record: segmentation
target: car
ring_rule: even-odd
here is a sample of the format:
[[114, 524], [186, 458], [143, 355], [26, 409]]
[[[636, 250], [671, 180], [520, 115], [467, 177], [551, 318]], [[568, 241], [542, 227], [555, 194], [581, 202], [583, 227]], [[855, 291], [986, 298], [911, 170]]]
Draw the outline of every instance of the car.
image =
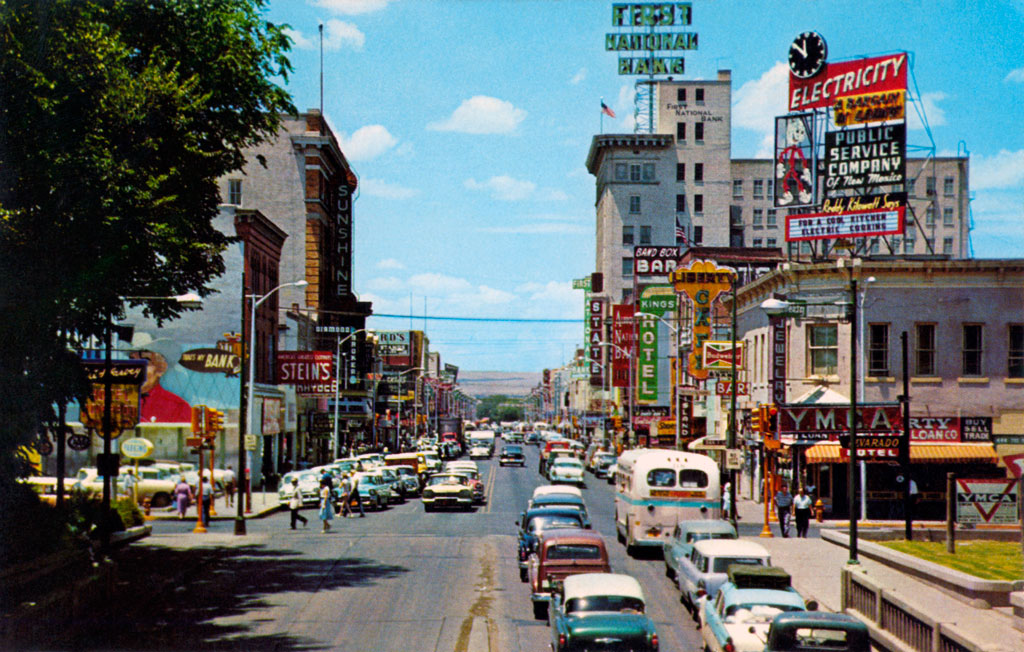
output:
[[390, 485], [386, 482], [379, 472], [371, 470], [357, 473], [353, 475], [364, 509], [385, 510], [392, 498]]
[[593, 457], [592, 464], [593, 474], [597, 477], [606, 477], [610, 468], [615, 464], [617, 457], [614, 453], [606, 452], [599, 452]]
[[458, 463], [454, 465], [446, 466], [445, 472], [459, 474], [464, 476], [469, 480], [469, 484], [472, 490], [474, 503], [482, 503], [486, 502], [484, 485], [480, 478], [479, 472], [474, 463], [470, 462], [473, 466], [471, 467]]
[[608, 466], [606, 470], [606, 480], [608, 484], [615, 484], [615, 476], [618, 468], [617, 463], [614, 462]]
[[561, 457], [555, 459], [549, 468], [548, 475], [550, 482], [555, 483], [568, 483], [580, 486], [585, 486], [583, 465], [578, 459]]
[[565, 485], [540, 485], [534, 489], [531, 499], [532, 500], [542, 495], [550, 493], [561, 494], [570, 494], [582, 498], [582, 492], [579, 488]]
[[600, 534], [593, 530], [569, 529], [556, 529], [545, 530], [540, 536], [537, 548], [528, 561], [528, 578], [531, 589], [531, 598], [535, 619], [548, 618], [548, 605], [557, 582], [561, 582], [571, 575], [585, 573], [611, 573], [605, 542]]
[[[140, 503], [148, 498], [152, 507], [161, 508], [171, 506], [177, 478], [171, 479], [170, 474], [164, 469], [150, 469], [141, 466], [137, 478], [137, 495]], [[89, 495], [100, 496], [103, 492], [103, 477], [98, 475], [96, 467], [82, 467], [77, 473], [72, 483], [68, 486], [70, 490], [84, 492]], [[134, 467], [122, 466], [119, 470], [119, 475], [114, 478], [116, 494], [123, 495], [129, 470], [134, 474]], [[143, 476], [143, 470], [148, 472]]]
[[708, 539], [694, 543], [689, 557], [679, 560], [677, 571], [677, 582], [681, 593], [680, 600], [696, 619], [699, 608], [699, 601], [703, 598], [713, 599], [721, 585], [728, 581], [728, 570], [731, 565], [770, 566], [771, 557], [766, 549], [756, 542], [744, 540], [721, 540]]
[[638, 652], [655, 652], [660, 648], [657, 632], [652, 620], [646, 615], [646, 600], [639, 582], [629, 575], [608, 573], [585, 573], [568, 576], [553, 593], [549, 609], [549, 620], [552, 638], [551, 648], [558, 652], [573, 652], [597, 649], [626, 649]]
[[530, 555], [536, 551], [540, 535], [546, 530], [561, 528], [574, 528], [585, 529], [585, 518], [578, 509], [566, 506], [551, 506], [534, 508], [526, 510], [515, 523], [519, 526], [517, 545], [517, 553], [520, 571], [520, 581], [526, 581], [528, 574], [528, 562]]
[[292, 493], [292, 478], [298, 478], [299, 482], [298, 486], [301, 494], [303, 505], [317, 504], [320, 500], [319, 493], [319, 475], [313, 471], [307, 470], [305, 471], [295, 471], [287, 473], [283, 475], [279, 484], [278, 496], [280, 504], [285, 505], [289, 503]]
[[523, 451], [522, 446], [509, 444], [502, 447], [499, 457], [499, 466], [505, 466], [506, 464], [513, 465], [513, 464], [525, 467], [525, 455]]
[[425, 511], [429, 512], [441, 507], [456, 507], [467, 511], [471, 510], [474, 501], [472, 489], [467, 476], [459, 473], [437, 473], [429, 477], [422, 492], [421, 497]]
[[491, 458], [491, 450], [489, 446], [480, 444], [469, 447], [469, 457], [473, 459]]
[[806, 602], [798, 592], [792, 588], [790, 575], [780, 568], [758, 568], [735, 564], [729, 568], [729, 580], [721, 587], [714, 599], [704, 599], [700, 611], [700, 627], [705, 649], [711, 652], [764, 652], [769, 629], [775, 617], [783, 613], [813, 611], [818, 607], [813, 601]]
[[401, 503], [405, 501], [405, 482], [392, 467], [381, 467], [373, 470], [382, 477], [385, 484], [389, 487], [391, 502]]
[[669, 540], [662, 542], [666, 576], [674, 580], [677, 576], [680, 561], [690, 557], [695, 542], [710, 539], [737, 539], [736, 528], [728, 521], [717, 519], [711, 520], [696, 520], [682, 521], [676, 525]]
[[769, 627], [766, 644], [763, 652], [820, 652], [824, 650], [831, 652], [868, 652], [871, 648], [868, 628], [865, 623], [847, 614], [809, 611], [807, 612], [789, 612], [781, 613], [774, 617]]
[[420, 483], [419, 476], [415, 468], [409, 465], [394, 465], [387, 468], [392, 469], [399, 477], [401, 481], [405, 496], [417, 496], [420, 492]]
[[529, 508], [543, 507], [547, 506], [558, 507], [568, 507], [579, 510], [584, 519], [584, 528], [591, 528], [586, 506], [583, 500], [580, 496], [566, 493], [562, 494], [546, 493], [530, 500]]
[[539, 434], [536, 432], [529, 432], [524, 437], [524, 442], [528, 444], [534, 445], [538, 445], [540, 440]]
[[524, 434], [517, 432], [512, 432], [506, 436], [502, 436], [504, 441], [509, 444], [520, 444], [524, 443]]

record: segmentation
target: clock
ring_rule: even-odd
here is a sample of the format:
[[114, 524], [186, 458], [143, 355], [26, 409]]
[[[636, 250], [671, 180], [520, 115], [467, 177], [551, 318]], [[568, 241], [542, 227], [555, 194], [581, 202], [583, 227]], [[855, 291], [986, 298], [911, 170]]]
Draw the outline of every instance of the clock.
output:
[[818, 74], [824, 68], [827, 57], [827, 45], [823, 37], [815, 32], [803, 32], [794, 40], [789, 49], [789, 68], [794, 76], [801, 79], [808, 79]]

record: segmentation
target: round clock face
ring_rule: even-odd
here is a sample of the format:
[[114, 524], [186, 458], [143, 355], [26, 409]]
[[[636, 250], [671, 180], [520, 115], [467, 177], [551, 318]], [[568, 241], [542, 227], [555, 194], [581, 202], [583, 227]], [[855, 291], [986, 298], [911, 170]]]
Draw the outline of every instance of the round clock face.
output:
[[789, 53], [789, 66], [793, 75], [802, 79], [813, 77], [823, 69], [827, 58], [827, 45], [822, 36], [815, 32], [804, 32], [799, 35], [790, 46]]

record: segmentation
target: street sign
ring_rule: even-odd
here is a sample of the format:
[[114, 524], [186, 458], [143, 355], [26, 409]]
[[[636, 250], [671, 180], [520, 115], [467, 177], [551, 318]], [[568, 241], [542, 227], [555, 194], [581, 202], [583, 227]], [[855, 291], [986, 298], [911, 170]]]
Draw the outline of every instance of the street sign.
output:
[[743, 453], [741, 449], [726, 449], [726, 468], [729, 470], [740, 470], [743, 466]]
[[964, 479], [956, 478], [957, 524], [998, 524], [1011, 525], [1019, 522], [1017, 503], [1017, 479]]
[[203, 437], [187, 437], [186, 440], [186, 445], [192, 448], [198, 448], [202, 446], [203, 441]]
[[154, 444], [146, 438], [131, 438], [121, 443], [121, 451], [124, 456], [129, 458], [136, 459], [148, 457], [154, 451]]
[[244, 449], [248, 451], [253, 451], [257, 450], [257, 435], [252, 434], [248, 434], [244, 436]]

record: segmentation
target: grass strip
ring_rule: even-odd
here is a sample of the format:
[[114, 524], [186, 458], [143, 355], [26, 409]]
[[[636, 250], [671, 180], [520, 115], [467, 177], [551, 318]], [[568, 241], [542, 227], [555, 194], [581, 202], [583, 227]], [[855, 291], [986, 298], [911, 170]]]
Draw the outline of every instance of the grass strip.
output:
[[1024, 559], [1022, 555], [1020, 542], [983, 541], [965, 541], [956, 543], [955, 554], [948, 554], [945, 542], [888, 541], [879, 543], [897, 551], [907, 554], [984, 579], [1010, 581], [1024, 579]]

